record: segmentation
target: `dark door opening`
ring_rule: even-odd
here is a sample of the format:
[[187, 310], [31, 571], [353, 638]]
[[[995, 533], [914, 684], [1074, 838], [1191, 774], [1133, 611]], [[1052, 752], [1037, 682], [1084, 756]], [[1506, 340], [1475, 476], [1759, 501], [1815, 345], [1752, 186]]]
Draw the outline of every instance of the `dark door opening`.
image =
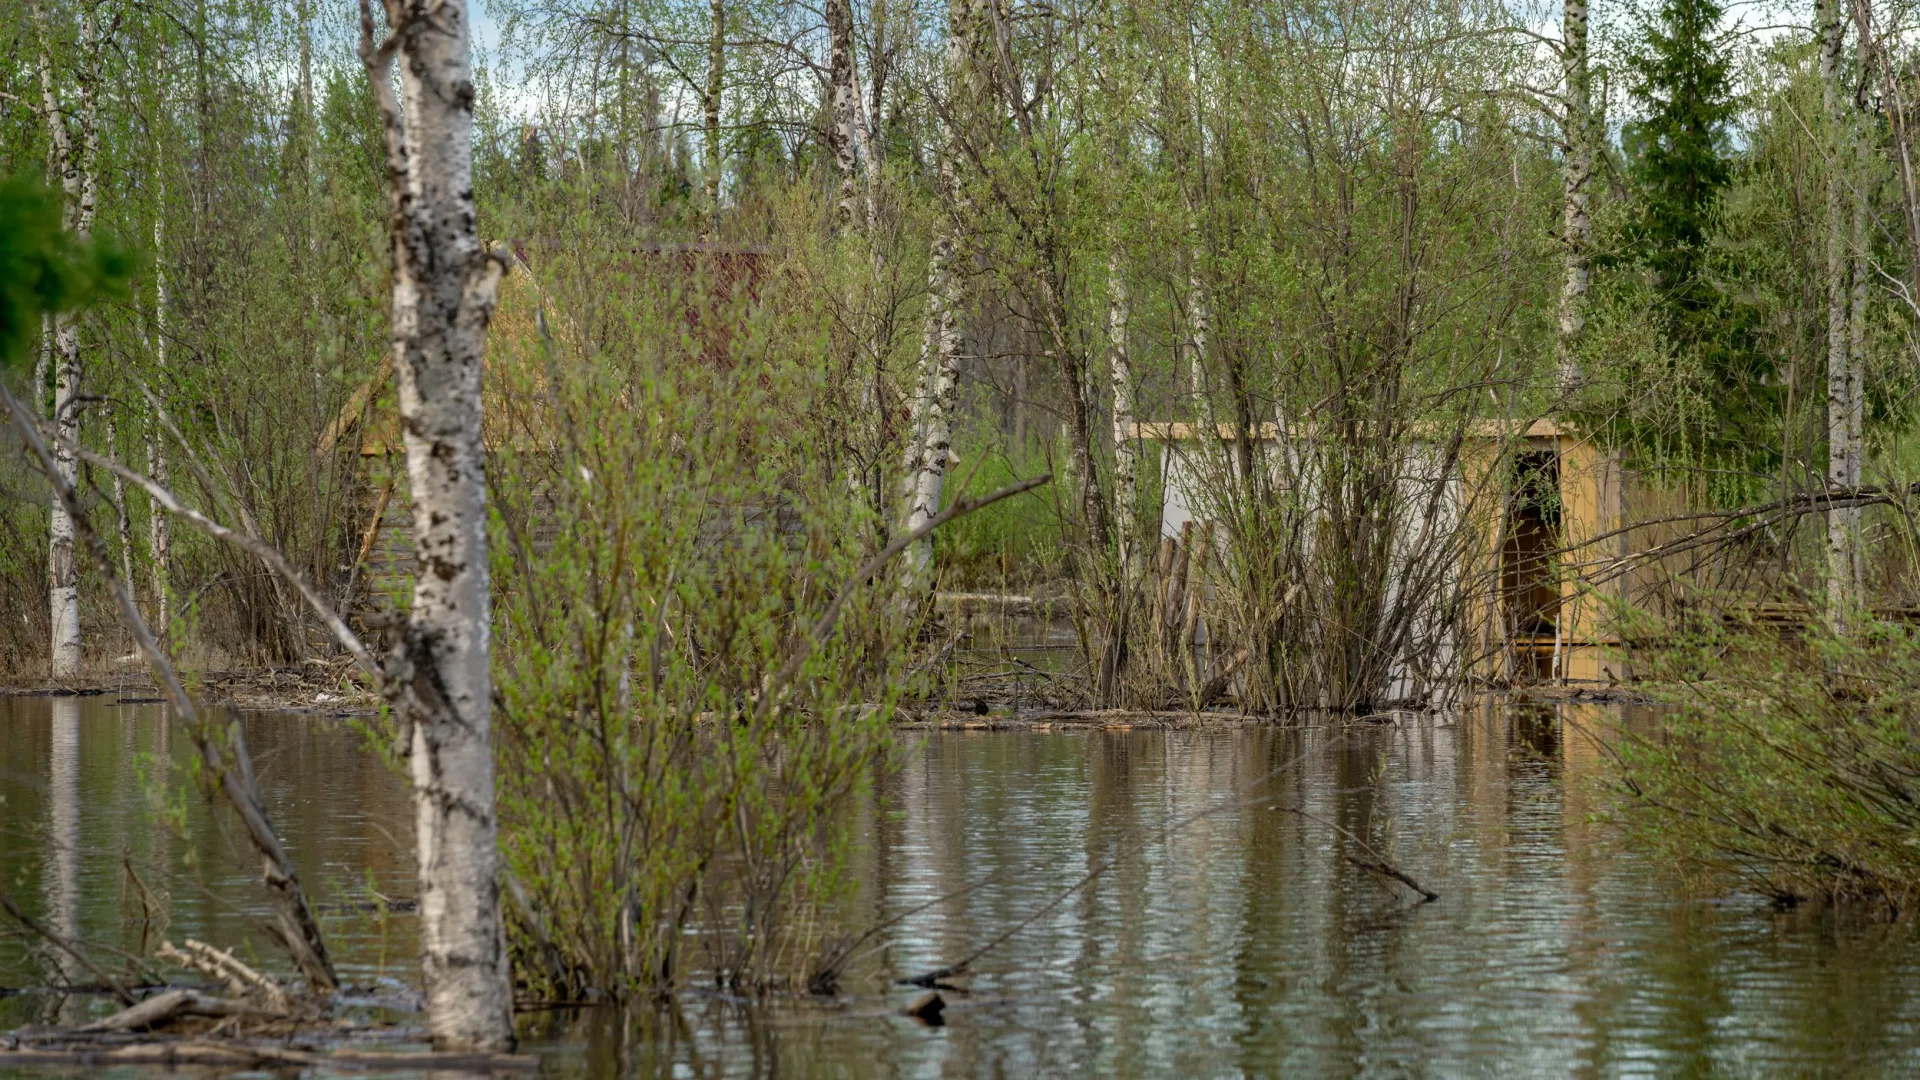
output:
[[1554, 575], [1552, 553], [1560, 545], [1562, 514], [1557, 451], [1520, 453], [1514, 461], [1508, 493], [1501, 571], [1502, 604], [1510, 636], [1515, 639], [1554, 635], [1560, 604], [1560, 591]]

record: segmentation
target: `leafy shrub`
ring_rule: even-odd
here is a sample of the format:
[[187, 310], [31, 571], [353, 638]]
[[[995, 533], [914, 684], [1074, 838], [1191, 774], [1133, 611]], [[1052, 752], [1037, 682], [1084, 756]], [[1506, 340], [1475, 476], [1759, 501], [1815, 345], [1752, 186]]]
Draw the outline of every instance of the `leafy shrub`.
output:
[[1904, 909], [1920, 894], [1920, 627], [1860, 617], [1841, 633], [1820, 624], [1769, 625], [1749, 616], [1696, 621], [1689, 633], [1656, 654], [1651, 674], [1669, 705], [1649, 730], [1626, 730], [1618, 745], [1612, 782], [1619, 797], [1612, 814], [1631, 837], [1680, 868], [1736, 880], [1778, 901], [1856, 899]]
[[821, 383], [794, 357], [817, 343], [746, 311], [733, 312], [727, 362], [716, 362], [710, 333], [691, 334], [651, 284], [629, 283], [601, 305], [595, 323], [555, 317], [552, 337], [506, 344], [488, 359], [506, 406], [493, 456], [498, 792], [507, 875], [510, 944], [523, 991], [554, 998], [618, 997], [681, 983], [696, 973], [743, 990], [832, 982], [835, 960], [812, 912], [837, 889], [844, 804], [861, 790], [887, 753], [893, 696], [913, 628], [892, 603], [857, 581], [837, 622], [829, 618], [861, 557], [866, 522], [842, 475], [819, 455], [807, 419]]

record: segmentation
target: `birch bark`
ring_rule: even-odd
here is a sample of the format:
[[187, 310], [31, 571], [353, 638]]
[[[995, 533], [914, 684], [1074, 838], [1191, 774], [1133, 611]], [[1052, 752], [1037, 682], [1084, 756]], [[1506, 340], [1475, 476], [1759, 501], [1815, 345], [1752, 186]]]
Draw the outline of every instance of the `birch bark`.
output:
[[1130, 297], [1117, 244], [1108, 259], [1108, 332], [1107, 353], [1112, 392], [1112, 415], [1115, 461], [1115, 499], [1119, 562], [1129, 579], [1139, 570], [1138, 513], [1138, 469], [1135, 433], [1136, 400], [1127, 341]]
[[[133, 535], [126, 497], [124, 480], [116, 473], [111, 479], [111, 484], [115, 505], [121, 579], [132, 589], [135, 580], [133, 568]], [[116, 456], [120, 453], [117, 415], [110, 410], [107, 415], [106, 439], [110, 452]]]
[[[926, 524], [941, 509], [944, 481], [951, 459], [952, 420], [959, 365], [958, 311], [960, 300], [955, 266], [966, 202], [954, 162], [958, 133], [953, 129], [970, 112], [978, 97], [973, 59], [976, 11], [972, 0], [954, 0], [950, 16], [946, 63], [950, 99], [938, 165], [943, 201], [931, 246], [928, 274], [929, 297], [921, 362], [921, 388], [914, 400], [908, 461], [909, 499], [906, 527], [909, 534]], [[915, 542], [904, 558], [905, 587], [910, 591], [928, 578], [932, 562], [931, 537]]]
[[723, 157], [721, 130], [721, 114], [724, 83], [726, 18], [725, 0], [709, 0], [710, 30], [707, 82], [703, 96], [703, 117], [706, 153], [706, 192], [708, 209], [711, 216], [708, 239], [717, 239]]
[[1588, 51], [1588, 16], [1586, 0], [1563, 0], [1563, 74], [1566, 96], [1563, 132], [1565, 151], [1562, 173], [1563, 185], [1562, 286], [1558, 309], [1557, 376], [1560, 393], [1568, 394], [1578, 387], [1583, 377], [1576, 347], [1585, 327], [1590, 275], [1590, 188], [1593, 160]]
[[859, 136], [856, 117], [858, 103], [855, 76], [853, 41], [853, 19], [850, 0], [827, 0], [825, 12], [829, 36], [829, 104], [839, 188], [834, 220], [837, 229], [849, 229], [854, 223], [859, 195], [857, 151]]
[[[55, 87], [50, 34], [44, 9], [36, 3], [32, 9], [39, 45], [37, 65], [42, 95], [42, 106], [65, 199], [65, 228], [82, 235], [90, 232], [95, 217], [97, 132], [94, 102], [99, 40], [98, 9], [91, 3], [83, 10], [80, 33], [79, 114], [70, 118]], [[49, 512], [50, 675], [57, 680], [78, 676], [83, 654], [80, 624], [74, 523], [63, 502], [55, 498]], [[72, 314], [60, 314], [52, 321], [53, 417], [58, 438], [53, 451], [58, 482], [71, 487], [78, 476], [73, 448], [79, 439], [81, 360], [78, 322]]]
[[42, 340], [37, 354], [32, 383], [33, 393], [30, 405], [36, 417], [45, 418], [48, 414], [46, 391], [54, 349], [54, 331], [51, 317], [42, 315]]
[[[156, 187], [158, 207], [153, 228], [155, 259], [155, 295], [153, 351], [155, 366], [163, 381], [168, 361], [169, 307], [169, 287], [165, 259], [166, 190], [163, 173]], [[171, 623], [170, 598], [170, 547], [169, 516], [154, 506], [149, 515], [149, 547], [151, 586], [154, 596], [155, 624], [163, 638], [168, 634]], [[145, 444], [148, 474], [163, 487], [169, 483], [167, 458], [160, 435], [158, 417], [150, 412], [145, 425]], [[164, 160], [156, 155], [157, 169], [164, 167]]]
[[[1191, 392], [1196, 403], [1196, 418], [1206, 426], [1204, 440], [1211, 440], [1218, 435], [1214, 411], [1206, 388], [1204, 363], [1207, 352], [1210, 323], [1208, 302], [1198, 263], [1197, 248], [1188, 273], [1189, 373]], [[1203, 441], [1200, 445], [1203, 452], [1211, 447], [1211, 441]]]
[[[959, 345], [956, 293], [953, 266], [956, 245], [950, 221], [935, 234], [929, 262], [929, 302], [922, 358], [924, 381], [914, 430], [919, 433], [912, 460], [912, 486], [906, 528], [909, 534], [923, 526], [940, 511], [945, 478], [951, 458], [952, 418], [957, 384]], [[908, 549], [905, 560], [908, 589], [926, 580], [932, 564], [932, 540], [927, 536]]]
[[[1864, 396], [1869, 268], [1867, 261], [1871, 228], [1868, 195], [1871, 168], [1867, 133], [1870, 123], [1869, 81], [1872, 50], [1870, 36], [1870, 5], [1858, 2], [1854, 7], [1857, 40], [1855, 80], [1846, 130], [1849, 144], [1851, 168], [1850, 198], [1851, 214], [1848, 270], [1850, 281], [1848, 353], [1845, 424], [1848, 444], [1853, 447], [1853, 478], [1856, 485], [1864, 478]], [[1862, 510], [1850, 507], [1847, 579], [1858, 595], [1864, 586], [1860, 526]]]
[[[861, 135], [867, 187], [866, 211], [868, 233], [876, 237], [879, 232], [885, 133], [883, 127], [884, 90], [888, 72], [887, 6], [886, 0], [873, 0], [869, 9], [872, 38], [870, 56], [869, 82], [864, 123], [855, 126]], [[876, 278], [883, 271], [882, 251], [876, 243], [874, 251]]]
[[[490, 743], [489, 601], [481, 385], [485, 332], [506, 260], [479, 243], [472, 190], [471, 137], [474, 91], [470, 70], [467, 9], [463, 0], [385, 0], [390, 36], [376, 47], [371, 10], [361, 1], [361, 52], [382, 114], [388, 169], [393, 280], [391, 338], [413, 513], [417, 566], [413, 600], [396, 649], [385, 665], [386, 691], [404, 730], [416, 812], [422, 962], [428, 1028], [437, 1047], [496, 1050], [513, 1044], [511, 988], [499, 896], [493, 766]], [[398, 99], [388, 73], [398, 59]]]
[[[1856, 487], [1860, 476], [1860, 445], [1852, 415], [1857, 377], [1853, 367], [1850, 324], [1849, 252], [1852, 224], [1847, 204], [1856, 135], [1842, 91], [1843, 38], [1840, 0], [1818, 0], [1817, 17], [1822, 104], [1831, 130], [1829, 175], [1826, 194], [1827, 404], [1828, 463], [1826, 480], [1830, 489]], [[1830, 618], [1839, 620], [1844, 609], [1857, 599], [1857, 508], [1845, 507], [1827, 511], [1827, 596]]]

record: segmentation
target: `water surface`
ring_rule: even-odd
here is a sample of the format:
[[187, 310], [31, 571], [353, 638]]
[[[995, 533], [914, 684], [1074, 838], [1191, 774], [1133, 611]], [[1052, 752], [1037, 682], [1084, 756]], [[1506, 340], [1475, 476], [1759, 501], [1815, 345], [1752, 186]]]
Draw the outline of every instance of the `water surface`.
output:
[[[932, 901], [847, 981], [844, 997], [758, 1007], [717, 994], [689, 994], [671, 1008], [537, 1013], [522, 1018], [525, 1041], [555, 1075], [940, 1077], [945, 1076], [1911, 1075], [1920, 1070], [1920, 942], [1912, 930], [1809, 911], [1779, 913], [1748, 897], [1688, 898], [1591, 820], [1601, 751], [1587, 733], [1619, 719], [1594, 708], [1559, 712], [1486, 706], [1449, 721], [1303, 730], [1240, 726], [1177, 732], [955, 732], [916, 737], [905, 766], [857, 810], [863, 837], [844, 918], [861, 926]], [[248, 943], [264, 965], [276, 957], [254, 927], [265, 912], [255, 868], [196, 798], [181, 800], [169, 824], [154, 795], [190, 766], [183, 740], [169, 742], [156, 709], [107, 699], [0, 699], [0, 888], [60, 929], [131, 950], [162, 935]], [[344, 975], [356, 984], [396, 986], [411, 978], [412, 917], [367, 911], [370, 899], [412, 896], [404, 791], [339, 720], [258, 716], [246, 722], [271, 807], [318, 902]], [[916, 992], [888, 981], [949, 963], [1046, 906], [1096, 865], [1112, 867], [975, 964], [938, 1028], [897, 1015]], [[1442, 898], [1428, 905], [1344, 858], [1358, 849], [1343, 831], [1384, 851]], [[29, 941], [0, 937], [0, 984], [41, 980], [51, 965]], [[48, 998], [0, 999], [0, 1024], [43, 1020]]]

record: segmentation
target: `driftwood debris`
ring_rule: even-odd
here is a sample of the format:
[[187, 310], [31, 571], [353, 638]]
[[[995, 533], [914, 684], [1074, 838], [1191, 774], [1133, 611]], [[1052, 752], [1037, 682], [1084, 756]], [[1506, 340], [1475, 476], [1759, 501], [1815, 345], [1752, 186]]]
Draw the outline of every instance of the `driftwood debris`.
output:
[[133, 1043], [73, 1042], [58, 1046], [25, 1048], [0, 1041], [0, 1066], [82, 1065], [87, 1066], [139, 1065], [168, 1067], [185, 1066], [214, 1066], [238, 1069], [286, 1067], [317, 1067], [374, 1071], [469, 1070], [479, 1072], [538, 1072], [540, 1059], [530, 1055], [498, 1053], [450, 1053], [334, 1048], [297, 1049], [282, 1044], [259, 1042], [151, 1039]]
[[0, 908], [30, 932], [42, 938], [70, 956], [91, 973], [124, 1005], [135, 1005], [136, 999], [126, 984], [92, 959], [78, 943], [67, 939], [30, 917], [6, 893], [0, 893]]
[[175, 989], [156, 994], [116, 1013], [77, 1029], [75, 1034], [89, 1034], [109, 1032], [127, 1032], [156, 1029], [186, 1017], [222, 1018], [240, 1016], [266, 1019], [284, 1017], [284, 1012], [262, 1008], [247, 1002], [212, 996], [186, 989]]
[[198, 940], [186, 939], [183, 948], [176, 948], [171, 941], [164, 941], [155, 955], [159, 958], [200, 973], [221, 982], [235, 995], [256, 998], [270, 1013], [284, 1015], [292, 1012], [292, 1002], [283, 988], [234, 957], [231, 951], [222, 951]]

